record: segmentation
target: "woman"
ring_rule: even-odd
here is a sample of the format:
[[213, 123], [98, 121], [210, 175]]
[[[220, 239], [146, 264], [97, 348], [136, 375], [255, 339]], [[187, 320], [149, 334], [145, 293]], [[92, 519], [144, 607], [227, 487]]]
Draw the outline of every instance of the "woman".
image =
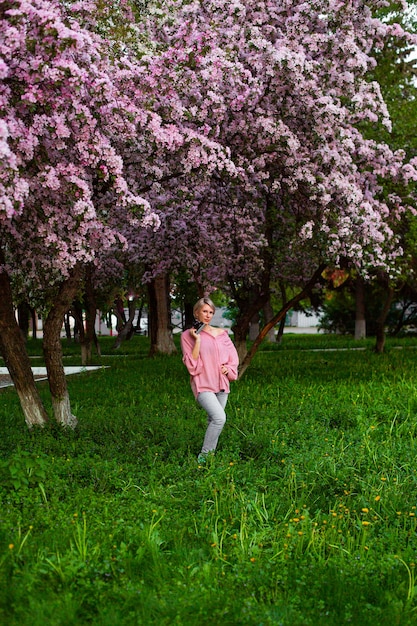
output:
[[205, 462], [208, 452], [214, 452], [216, 448], [220, 434], [226, 421], [225, 409], [230, 389], [229, 381], [237, 379], [239, 361], [237, 352], [228, 334], [227, 330], [210, 326], [216, 308], [210, 298], [201, 298], [194, 306], [193, 312], [195, 319], [205, 325], [199, 333], [194, 327], [183, 332], [181, 336], [181, 345], [183, 356], [183, 361], [190, 374], [191, 387], [198, 404], [207, 412], [208, 424], [202, 448], [198, 458], [198, 462]]

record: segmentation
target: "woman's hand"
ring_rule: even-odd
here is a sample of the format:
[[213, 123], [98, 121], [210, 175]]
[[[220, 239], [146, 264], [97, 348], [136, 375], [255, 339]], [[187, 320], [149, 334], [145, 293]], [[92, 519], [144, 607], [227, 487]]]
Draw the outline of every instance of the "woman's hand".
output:
[[200, 351], [201, 337], [196, 333], [196, 329], [192, 328], [191, 327], [190, 332], [191, 336], [195, 339], [195, 343], [192, 351], [192, 355], [193, 359], [197, 360], [199, 357]]
[[228, 373], [228, 367], [227, 369], [226, 365], [222, 365], [221, 368], [222, 374], [226, 375], [227, 377]]
[[190, 327], [190, 333], [192, 337], [196, 340], [200, 337], [199, 336], [197, 333], [196, 329], [192, 327], [191, 329]]

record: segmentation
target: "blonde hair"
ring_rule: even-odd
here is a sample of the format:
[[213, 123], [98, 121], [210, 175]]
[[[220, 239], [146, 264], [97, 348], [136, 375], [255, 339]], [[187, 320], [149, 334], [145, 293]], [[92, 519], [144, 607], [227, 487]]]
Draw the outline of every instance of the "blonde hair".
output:
[[211, 307], [214, 313], [216, 309], [214, 304], [210, 298], [205, 297], [200, 299], [194, 304], [193, 311], [195, 317], [197, 312], [205, 305], [207, 305]]

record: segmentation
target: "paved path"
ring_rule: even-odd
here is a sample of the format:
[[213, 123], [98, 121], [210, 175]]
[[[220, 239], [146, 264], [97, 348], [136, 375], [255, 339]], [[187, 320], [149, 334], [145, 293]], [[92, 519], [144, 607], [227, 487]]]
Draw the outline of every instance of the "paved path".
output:
[[[101, 366], [65, 366], [64, 369], [66, 375], [68, 375], [100, 369], [103, 367]], [[14, 385], [9, 375], [6, 367], [0, 367], [0, 388], [11, 386]], [[32, 367], [31, 369], [36, 380], [43, 380], [47, 379], [47, 373], [45, 367]]]

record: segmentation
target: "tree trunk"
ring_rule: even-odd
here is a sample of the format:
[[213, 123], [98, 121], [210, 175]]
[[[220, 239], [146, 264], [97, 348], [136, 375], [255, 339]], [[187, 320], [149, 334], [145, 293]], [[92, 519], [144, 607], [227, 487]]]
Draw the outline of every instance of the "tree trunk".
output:
[[172, 354], [177, 352], [176, 347], [173, 340], [169, 296], [170, 283], [168, 275], [165, 274], [155, 277], [148, 286], [149, 295], [148, 330], [151, 341], [150, 356], [153, 356], [158, 353], [165, 354]]
[[72, 337], [71, 333], [70, 318], [71, 317], [69, 312], [67, 312], [64, 317], [64, 325], [65, 329], [66, 337], [68, 341], [71, 341]]
[[[265, 324], [269, 323], [270, 321], [274, 316], [272, 305], [270, 300], [268, 300], [264, 306], [263, 309]], [[269, 332], [268, 331], [267, 337], [266, 337], [269, 342], [275, 342], [276, 340], [274, 327], [273, 326]], [[284, 321], [285, 323], [285, 318]]]
[[253, 359], [260, 345], [272, 327], [279, 323], [285, 316], [287, 312], [299, 302], [308, 296], [311, 291], [317, 283], [326, 266], [323, 263], [315, 272], [312, 277], [299, 293], [288, 301], [285, 305], [272, 319], [269, 323], [265, 325], [252, 345], [251, 349], [247, 354], [245, 358], [241, 363], [239, 370], [239, 379], [241, 378]]
[[31, 308], [31, 321], [32, 333], [32, 337], [33, 339], [37, 339], [38, 319], [37, 313], [35, 309]]
[[247, 339], [252, 318], [259, 313], [270, 299], [270, 289], [271, 273], [273, 264], [274, 232], [276, 225], [276, 198], [268, 194], [265, 198], [265, 237], [269, 245], [263, 249], [263, 269], [260, 275], [258, 285], [251, 285], [236, 283], [231, 276], [229, 282], [233, 298], [237, 305], [239, 311], [235, 323], [232, 328], [234, 342], [239, 356], [239, 361], [243, 362], [247, 355]]
[[[31, 428], [36, 425], [43, 426], [48, 421], [48, 417], [39, 395], [33, 375], [30, 361], [26, 349], [25, 341], [17, 322], [13, 306], [12, 292], [9, 278], [6, 272], [0, 272], [0, 350], [18, 395], [27, 426]], [[0, 263], [5, 262], [0, 253]]]
[[254, 341], [258, 335], [259, 334], [260, 326], [259, 322], [260, 316], [258, 311], [252, 318], [249, 327], [249, 339], [250, 341]]
[[[85, 332], [84, 325], [84, 313], [82, 304], [79, 299], [78, 299], [71, 303], [71, 307], [70, 312], [74, 320], [74, 343], [80, 343], [83, 341]], [[67, 317], [67, 314], [64, 314], [64, 325]], [[68, 339], [68, 333], [67, 336]]]
[[243, 362], [247, 355], [247, 339], [249, 334], [251, 321], [262, 309], [265, 303], [269, 298], [269, 292], [257, 289], [251, 291], [239, 292], [241, 293], [234, 292], [234, 298], [239, 308], [239, 313], [235, 323], [232, 328], [233, 335], [233, 339], [239, 358], [239, 362]]
[[91, 268], [89, 265], [86, 270], [86, 274], [84, 286], [84, 294], [85, 324], [84, 324], [82, 319], [80, 338], [81, 352], [81, 361], [83, 366], [90, 364], [92, 359], [92, 346], [94, 345], [99, 356], [101, 356], [101, 351], [95, 329], [95, 324], [97, 312], [97, 308], [91, 275]]
[[365, 305], [365, 286], [364, 281], [361, 276], [357, 276], [355, 283], [355, 298], [356, 310], [355, 327], [354, 340], [360, 340], [366, 338], [366, 328]]
[[85, 292], [86, 308], [85, 339], [88, 348], [86, 356], [86, 364], [91, 363], [92, 353], [91, 355], [93, 343], [99, 357], [101, 355], [101, 350], [97, 335], [95, 326], [97, 313], [97, 308], [96, 301], [92, 284], [90, 277], [87, 277]]
[[279, 327], [278, 332], [276, 338], [277, 343], [281, 345], [284, 333], [285, 328], [286, 316], [285, 316], [280, 320], [279, 325]]
[[[277, 343], [281, 344], [283, 337], [285, 328], [286, 316], [286, 315], [280, 320], [279, 325], [279, 327], [276, 339]], [[287, 293], [285, 283], [282, 281], [280, 281], [279, 284], [281, 295], [282, 306], [284, 307], [286, 305], [287, 299]]]
[[192, 327], [194, 321], [193, 308], [193, 304], [189, 302], [185, 302], [184, 304], [183, 325], [183, 330], [187, 329]]
[[81, 267], [76, 267], [68, 279], [63, 282], [44, 323], [43, 349], [48, 376], [48, 379], [55, 419], [62, 425], [74, 428], [77, 423], [77, 419], [71, 412], [67, 384], [62, 357], [61, 332], [65, 314], [74, 300], [80, 285], [81, 273]]
[[136, 311], [136, 299], [128, 300], [129, 318], [119, 332], [117, 337], [112, 347], [114, 350], [118, 349], [124, 340], [131, 338], [134, 331], [133, 321], [135, 317]]
[[248, 332], [237, 326], [232, 327], [233, 337], [233, 341], [235, 345], [239, 359], [239, 362], [243, 362], [247, 355], [247, 336]]
[[388, 314], [393, 300], [394, 294], [394, 290], [392, 287], [388, 287], [387, 292], [387, 296], [383, 307], [381, 313], [376, 321], [376, 340], [375, 351], [380, 354], [383, 353], [385, 344], [385, 325]]
[[114, 303], [115, 307], [114, 308], [114, 312], [117, 320], [116, 325], [116, 331], [119, 333], [125, 325], [127, 321], [126, 318], [124, 308], [124, 301], [120, 295], [116, 297]]
[[23, 302], [18, 305], [17, 311], [18, 313], [18, 324], [24, 338], [27, 339], [29, 335], [29, 320], [31, 315], [31, 311], [29, 305], [25, 302]]

